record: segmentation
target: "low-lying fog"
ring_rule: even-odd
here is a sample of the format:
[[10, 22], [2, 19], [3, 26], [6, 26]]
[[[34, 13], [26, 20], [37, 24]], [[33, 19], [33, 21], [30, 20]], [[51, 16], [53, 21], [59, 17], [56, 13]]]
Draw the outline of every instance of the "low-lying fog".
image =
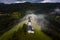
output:
[[31, 20], [34, 20], [37, 24], [38, 25], [41, 27], [39, 28], [44, 27], [44, 23], [45, 19], [44, 17], [47, 15], [43, 14], [39, 14], [41, 13], [37, 14], [36, 14], [32, 11], [28, 11], [26, 12], [27, 14], [21, 19], [23, 20], [27, 20], [29, 16], [31, 16]]

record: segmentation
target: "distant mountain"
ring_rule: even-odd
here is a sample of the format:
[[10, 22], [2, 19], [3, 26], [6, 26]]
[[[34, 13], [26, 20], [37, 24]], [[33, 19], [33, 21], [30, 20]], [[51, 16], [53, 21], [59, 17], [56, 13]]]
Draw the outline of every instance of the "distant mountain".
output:
[[36, 3], [24, 2], [26, 3], [22, 3], [14, 4], [16, 3], [12, 4], [6, 4], [0, 3], [0, 12], [9, 12], [20, 11], [33, 10], [42, 10], [47, 12], [52, 9], [52, 10], [56, 8], [57, 7], [59, 7], [60, 9], [60, 4], [56, 3]]

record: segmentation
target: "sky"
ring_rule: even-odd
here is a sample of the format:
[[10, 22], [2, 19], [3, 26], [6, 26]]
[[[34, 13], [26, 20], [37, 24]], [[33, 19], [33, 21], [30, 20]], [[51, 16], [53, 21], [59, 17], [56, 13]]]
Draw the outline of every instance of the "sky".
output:
[[56, 3], [60, 2], [60, 0], [0, 0], [0, 3], [8, 4], [15, 3], [23, 3], [27, 2], [36, 3], [48, 3], [46, 2], [51, 3]]

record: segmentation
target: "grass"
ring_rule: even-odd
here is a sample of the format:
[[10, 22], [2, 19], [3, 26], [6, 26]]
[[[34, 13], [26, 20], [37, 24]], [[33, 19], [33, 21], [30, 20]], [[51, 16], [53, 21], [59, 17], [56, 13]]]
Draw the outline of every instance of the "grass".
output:
[[0, 38], [0, 40], [53, 40], [48, 36], [46, 35], [42, 32], [38, 30], [37, 31], [36, 29], [34, 34], [30, 34], [26, 33], [26, 34], [22, 31], [20, 30], [23, 30], [21, 27], [24, 22], [23, 22], [21, 23], [20, 23], [15, 26], [11, 29], [3, 34]]
[[36, 29], [34, 34], [30, 34], [26, 33], [26, 34], [20, 30], [15, 34], [16, 36], [16, 38], [17, 36], [19, 40], [52, 40], [50, 37], [46, 35], [42, 32], [38, 30], [37, 31]]

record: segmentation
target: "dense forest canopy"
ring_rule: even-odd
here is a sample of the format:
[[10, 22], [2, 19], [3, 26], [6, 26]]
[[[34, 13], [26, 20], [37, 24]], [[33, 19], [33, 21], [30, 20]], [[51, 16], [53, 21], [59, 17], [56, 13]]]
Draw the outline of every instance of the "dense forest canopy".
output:
[[57, 7], [59, 7], [60, 9], [60, 5], [58, 3], [56, 4], [52, 3], [54, 4], [50, 3], [52, 4], [47, 3], [43, 4], [45, 3], [41, 4], [43, 3], [32, 3], [34, 4], [30, 3], [23, 3], [19, 4], [0, 4], [0, 12], [9, 12], [20, 11], [24, 10], [25, 11], [29, 9], [31, 9], [38, 10], [38, 9], [42, 11], [43, 9], [44, 12], [48, 12], [52, 10]]
[[[45, 26], [45, 28], [49, 28], [45, 30], [47, 31], [43, 30], [41, 30], [47, 33], [48, 35], [49, 33], [51, 37], [52, 35], [54, 40], [56, 39], [54, 38], [59, 39], [60, 38], [60, 34], [59, 36], [60, 30], [60, 11], [59, 12], [53, 11], [57, 8], [59, 8], [60, 9], [60, 4], [56, 3], [51, 4], [53, 3], [32, 3], [34, 4], [27, 2], [26, 3], [14, 4], [6, 4], [0, 3], [0, 35], [10, 29], [16, 24], [19, 23], [21, 18], [22, 18], [27, 14], [26, 11], [31, 10], [35, 10], [35, 12], [33, 13], [38, 14], [46, 14], [45, 20], [46, 18], [47, 22], [48, 20], [49, 22], [48, 26]], [[40, 20], [39, 19], [39, 21], [40, 21]], [[57, 37], [56, 38], [56, 36], [57, 36]]]

